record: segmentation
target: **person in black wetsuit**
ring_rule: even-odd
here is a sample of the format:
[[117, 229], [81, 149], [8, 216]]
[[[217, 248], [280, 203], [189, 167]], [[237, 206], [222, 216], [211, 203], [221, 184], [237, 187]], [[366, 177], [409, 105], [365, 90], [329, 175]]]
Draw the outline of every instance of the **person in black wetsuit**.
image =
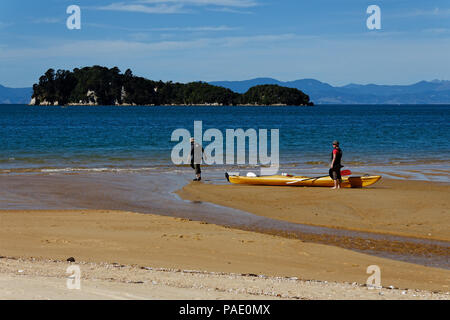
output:
[[194, 138], [190, 138], [191, 146], [191, 167], [195, 170], [196, 178], [192, 180], [195, 181], [201, 181], [201, 169], [200, 165], [202, 161], [203, 157], [204, 149], [197, 143], [196, 143]]
[[339, 146], [339, 142], [334, 140], [333, 145], [333, 149], [331, 157], [331, 163], [329, 173], [330, 177], [334, 180], [334, 187], [331, 189], [340, 189], [342, 180], [341, 175], [341, 168], [343, 167], [341, 163], [342, 157], [342, 151]]

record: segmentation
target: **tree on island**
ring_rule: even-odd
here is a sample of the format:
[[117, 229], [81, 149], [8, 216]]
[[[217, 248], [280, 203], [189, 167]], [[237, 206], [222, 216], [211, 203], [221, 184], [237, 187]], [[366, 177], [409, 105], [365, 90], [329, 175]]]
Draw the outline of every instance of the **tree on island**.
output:
[[225, 88], [211, 85], [204, 82], [195, 82], [184, 84], [170, 82], [154, 81], [133, 75], [132, 71], [128, 68], [123, 75], [117, 67], [111, 69], [99, 66], [76, 68], [72, 71], [49, 69], [44, 75], [39, 78], [39, 83], [33, 86], [32, 104], [39, 105], [65, 105], [69, 104], [108, 105], [295, 105], [313, 105], [310, 101], [309, 96], [296, 89], [283, 87], [276, 85], [266, 85], [253, 87], [244, 94], [239, 94]]
[[305, 94], [301, 91], [297, 89], [293, 88], [284, 87], [277, 85], [259, 85], [251, 88], [245, 93], [241, 96], [241, 100], [243, 104], [267, 105], [274, 105], [278, 104], [287, 105], [312, 105], [309, 101], [309, 96]]

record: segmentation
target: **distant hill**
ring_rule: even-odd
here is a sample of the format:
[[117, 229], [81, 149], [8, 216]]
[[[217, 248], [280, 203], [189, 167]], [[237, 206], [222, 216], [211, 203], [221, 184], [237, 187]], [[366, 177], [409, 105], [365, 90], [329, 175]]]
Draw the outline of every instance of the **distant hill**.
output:
[[429, 81], [423, 81], [410, 85], [377, 85], [371, 84], [367, 85], [351, 84], [340, 87], [335, 87], [317, 80], [311, 79], [306, 79], [284, 82], [270, 78], [256, 78], [256, 79], [241, 81], [222, 81], [210, 82], [210, 84], [227, 88], [239, 93], [245, 92], [251, 87], [258, 85], [274, 84], [286, 87], [295, 88], [307, 93], [316, 104], [450, 104], [450, 81], [443, 81], [439, 80]]
[[0, 104], [28, 104], [30, 101], [33, 90], [32, 88], [8, 88], [1, 85], [0, 86]]

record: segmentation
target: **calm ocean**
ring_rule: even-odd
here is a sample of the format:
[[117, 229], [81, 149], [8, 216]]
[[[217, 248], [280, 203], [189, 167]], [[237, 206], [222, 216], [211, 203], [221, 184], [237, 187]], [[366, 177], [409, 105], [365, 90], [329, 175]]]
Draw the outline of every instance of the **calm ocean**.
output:
[[409, 106], [387, 105], [380, 106], [354, 105], [303, 107], [114, 107], [110, 106], [94, 107], [40, 107], [21, 105], [0, 105], [0, 173], [85, 170], [149, 170], [153, 169], [170, 170], [174, 168], [170, 159], [171, 150], [176, 143], [170, 141], [173, 129], [184, 128], [193, 132], [194, 120], [203, 121], [203, 129], [216, 128], [225, 133], [226, 129], [248, 128], [280, 129], [280, 159], [283, 167], [294, 173], [313, 173], [325, 171], [331, 151], [331, 142], [338, 138], [344, 152], [344, 165], [356, 172], [379, 172], [425, 179], [449, 181], [450, 159], [450, 105], [428, 106]]

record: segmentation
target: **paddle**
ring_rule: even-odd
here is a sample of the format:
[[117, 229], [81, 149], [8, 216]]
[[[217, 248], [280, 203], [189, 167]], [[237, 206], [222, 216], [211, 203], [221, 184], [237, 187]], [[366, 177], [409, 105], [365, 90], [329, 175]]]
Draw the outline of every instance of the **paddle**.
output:
[[[330, 175], [326, 175], [326, 176], [315, 177], [313, 178], [301, 179], [289, 182], [287, 182], [287, 184], [291, 184], [299, 182], [301, 182], [305, 181], [318, 179], [327, 177]], [[352, 175], [352, 172], [349, 170], [344, 170], [342, 171], [341, 172], [341, 176], [347, 176]]]

